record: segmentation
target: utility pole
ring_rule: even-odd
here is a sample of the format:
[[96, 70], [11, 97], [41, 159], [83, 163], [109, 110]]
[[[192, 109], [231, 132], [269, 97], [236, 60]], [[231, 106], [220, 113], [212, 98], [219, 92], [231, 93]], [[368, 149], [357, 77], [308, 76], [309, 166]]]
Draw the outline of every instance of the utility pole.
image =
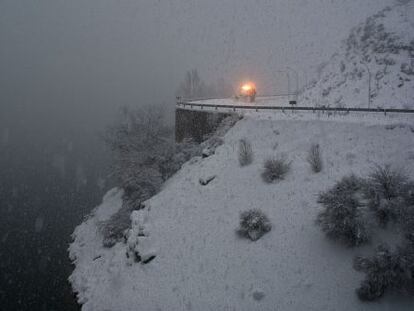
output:
[[364, 65], [368, 73], [368, 108], [370, 108], [371, 104], [371, 73], [367, 64], [363, 62], [360, 63], [363, 65]]

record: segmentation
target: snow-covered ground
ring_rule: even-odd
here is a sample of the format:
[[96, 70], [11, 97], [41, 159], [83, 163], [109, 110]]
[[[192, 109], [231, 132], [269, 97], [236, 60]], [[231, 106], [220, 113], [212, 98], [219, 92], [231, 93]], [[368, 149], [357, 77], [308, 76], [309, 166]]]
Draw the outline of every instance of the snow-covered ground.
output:
[[[75, 262], [76, 268], [70, 279], [84, 310], [341, 310], [413, 310], [414, 302], [387, 297], [379, 303], [366, 304], [359, 302], [354, 292], [362, 276], [352, 269], [352, 258], [364, 249], [346, 249], [328, 241], [314, 223], [318, 209], [317, 194], [330, 187], [344, 175], [352, 173], [363, 176], [375, 164], [389, 163], [403, 167], [412, 177], [414, 172], [414, 133], [407, 124], [393, 126], [324, 121], [260, 120], [247, 117], [236, 124], [225, 137], [225, 143], [209, 158], [190, 161], [167, 183], [162, 191], [146, 203], [147, 230], [158, 256], [148, 265], [136, 264], [129, 265], [125, 253], [128, 246], [120, 242], [111, 249], [104, 249], [96, 222], [107, 218], [121, 206], [121, 193], [116, 190], [110, 192], [92, 217], [78, 227], [74, 233], [74, 242], [70, 248], [70, 255]], [[253, 207], [262, 209], [269, 217], [273, 225], [273, 230], [255, 243], [236, 236], [240, 212]], [[292, 162], [292, 170], [284, 181], [270, 185], [263, 182], [260, 175], [265, 158], [284, 152]], [[311, 143], [320, 143], [325, 166], [321, 174], [313, 174], [305, 158]], [[246, 138], [253, 143], [254, 161], [251, 166], [240, 168], [237, 158], [239, 138]], [[201, 186], [198, 179], [216, 175], [215, 179], [206, 186]]]

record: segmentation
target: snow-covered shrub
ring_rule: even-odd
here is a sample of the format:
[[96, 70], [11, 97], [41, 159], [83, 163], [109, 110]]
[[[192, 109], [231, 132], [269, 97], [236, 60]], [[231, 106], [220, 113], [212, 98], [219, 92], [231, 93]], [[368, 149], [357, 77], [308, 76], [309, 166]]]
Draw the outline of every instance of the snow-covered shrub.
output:
[[360, 300], [367, 301], [372, 301], [381, 298], [384, 294], [386, 290], [391, 290], [399, 292], [414, 294], [414, 242], [408, 241], [402, 246], [393, 251], [386, 246], [381, 245], [377, 248], [374, 256], [370, 258], [356, 257], [354, 261], [354, 266], [355, 270], [366, 273], [366, 279], [362, 281], [361, 285], [356, 291]]
[[404, 190], [404, 187], [408, 179], [401, 171], [393, 169], [389, 164], [384, 166], [376, 166], [370, 175], [368, 180], [369, 184], [369, 190], [371, 190], [382, 197], [386, 199], [390, 199], [401, 195]]
[[237, 232], [242, 236], [250, 239], [253, 241], [255, 241], [271, 230], [272, 226], [268, 218], [261, 210], [257, 209], [252, 209], [242, 212], [240, 215], [240, 227]]
[[364, 206], [361, 199], [362, 189], [362, 183], [360, 179], [353, 175], [343, 178], [331, 189], [319, 195], [318, 202], [322, 204], [324, 208], [318, 215], [317, 222], [329, 238], [339, 241], [349, 246], [357, 246], [366, 242], [371, 238], [364, 218]]
[[99, 228], [101, 233], [103, 237], [103, 247], [112, 247], [118, 242], [125, 238], [125, 235], [131, 224], [130, 217], [132, 210], [131, 206], [127, 204], [123, 204], [120, 210], [112, 216], [109, 220], [99, 223]]
[[284, 155], [281, 155], [274, 158], [268, 159], [267, 159], [264, 164], [264, 170], [262, 174], [262, 177], [264, 181], [268, 183], [272, 183], [283, 179], [289, 171], [291, 166], [291, 164]]
[[398, 210], [398, 221], [401, 226], [403, 231], [407, 237], [412, 237], [414, 241], [414, 181], [410, 181], [406, 183], [404, 192], [403, 193], [403, 204]]
[[321, 226], [323, 231], [332, 239], [341, 241], [350, 246], [356, 246], [366, 242], [370, 239], [370, 233], [368, 229], [369, 217], [374, 214], [378, 219], [378, 224], [383, 225], [391, 220], [401, 228], [403, 244], [394, 250], [384, 246], [379, 246], [373, 256], [369, 258], [361, 257], [356, 257], [354, 261], [354, 268], [365, 273], [366, 277], [356, 292], [359, 298], [364, 301], [371, 301], [382, 297], [387, 290], [404, 293], [414, 294], [414, 182], [410, 180], [403, 174], [387, 165], [383, 167], [376, 167], [366, 179], [358, 178], [353, 175], [345, 177], [332, 188], [319, 196], [319, 201], [324, 207], [323, 211], [318, 215], [317, 223]]
[[138, 171], [134, 171], [135, 174], [126, 173], [123, 179], [123, 186], [124, 192], [123, 201], [133, 209], [139, 209], [142, 202], [148, 199], [157, 193], [161, 186], [164, 180], [159, 170], [153, 167], [142, 167], [142, 169]]
[[252, 163], [253, 159], [253, 151], [250, 142], [246, 139], [241, 139], [239, 142], [239, 152], [238, 156], [239, 162], [241, 166], [246, 166]]
[[308, 153], [307, 160], [308, 162], [311, 166], [312, 170], [314, 173], [318, 173], [322, 171], [323, 166], [321, 153], [319, 144], [312, 144], [310, 149]]
[[371, 210], [373, 210], [381, 226], [386, 226], [389, 221], [398, 221], [398, 215], [399, 211], [405, 204], [405, 199], [408, 190], [407, 187], [408, 178], [400, 171], [392, 169], [390, 165], [383, 166], [376, 166], [365, 182], [364, 194], [369, 203], [368, 204]]
[[162, 176], [163, 182], [169, 178], [179, 170], [184, 163], [188, 161], [192, 158], [196, 156], [200, 156], [202, 153], [202, 149], [201, 145], [191, 140], [186, 139], [182, 142], [174, 145], [170, 151], [161, 159], [159, 163], [158, 168]]
[[111, 149], [114, 161], [112, 173], [121, 187], [125, 190], [124, 196], [128, 197], [132, 193], [140, 190], [142, 181], [149, 183], [155, 182], [154, 188], [158, 188], [160, 182], [163, 178], [159, 165], [174, 152], [174, 142], [172, 134], [172, 130], [164, 125], [163, 115], [161, 107], [145, 107], [132, 109], [125, 107], [121, 112], [120, 119], [112, 126], [107, 128], [104, 137], [107, 146]]

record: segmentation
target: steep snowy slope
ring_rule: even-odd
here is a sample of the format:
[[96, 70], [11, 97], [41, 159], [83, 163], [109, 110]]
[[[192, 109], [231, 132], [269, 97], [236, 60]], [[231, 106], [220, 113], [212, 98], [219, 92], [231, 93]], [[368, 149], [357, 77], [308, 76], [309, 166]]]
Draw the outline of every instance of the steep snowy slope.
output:
[[[70, 280], [86, 310], [306, 310], [414, 310], [414, 301], [386, 297], [380, 303], [366, 304], [359, 302], [354, 292], [363, 276], [352, 269], [352, 257], [365, 249], [345, 249], [328, 241], [314, 223], [318, 208], [317, 193], [331, 187], [336, 180], [349, 173], [364, 174], [375, 164], [390, 163], [403, 166], [413, 176], [414, 135], [409, 125], [390, 126], [326, 121], [257, 120], [249, 117], [239, 122], [225, 137], [225, 142], [212, 157], [191, 161], [169, 181], [163, 191], [148, 201], [143, 215], [133, 214], [133, 229], [138, 232], [139, 218], [144, 219], [145, 232], [152, 240], [152, 249], [158, 256], [146, 266], [136, 262], [130, 265], [125, 253], [129, 246], [120, 242], [110, 250], [101, 248], [102, 238], [97, 230], [97, 221], [109, 216], [120, 204], [120, 194], [115, 191], [109, 194], [94, 216], [77, 228], [74, 234], [75, 240], [70, 249], [71, 257], [75, 260], [76, 268]], [[274, 228], [257, 242], [251, 242], [236, 236], [240, 212], [253, 207], [262, 209], [269, 217]], [[292, 163], [292, 170], [284, 181], [270, 185], [263, 182], [260, 175], [264, 161], [267, 157], [284, 152]], [[312, 174], [306, 158], [311, 141], [321, 144], [325, 167], [321, 174]], [[247, 167], [240, 167], [237, 160], [237, 148], [239, 139], [245, 137], [253, 143], [254, 163]], [[201, 186], [198, 180], [213, 175], [217, 177], [206, 186]]]
[[381, 107], [386, 108], [414, 108], [414, 1], [403, 1], [408, 3], [388, 7], [377, 14], [368, 18], [365, 22], [354, 28], [348, 38], [343, 44], [341, 50], [331, 58], [329, 62], [322, 66], [319, 79], [308, 87], [301, 96], [302, 103], [308, 105], [315, 105], [357, 107], [368, 107], [369, 82], [371, 86], [371, 108]]

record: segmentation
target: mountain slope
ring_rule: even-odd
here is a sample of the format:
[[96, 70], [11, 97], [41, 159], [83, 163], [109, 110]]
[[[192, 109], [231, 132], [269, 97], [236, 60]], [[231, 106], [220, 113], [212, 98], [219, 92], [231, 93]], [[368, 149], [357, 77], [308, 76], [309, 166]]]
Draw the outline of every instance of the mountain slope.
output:
[[414, 0], [406, 3], [389, 7], [370, 17], [363, 23], [354, 28], [338, 53], [333, 56], [330, 61], [320, 67], [320, 76], [317, 82], [313, 82], [302, 94], [301, 99], [305, 105], [317, 105], [355, 107], [368, 107], [369, 80], [371, 84], [371, 97], [370, 108], [414, 108]]
[[[265, 121], [248, 118], [241, 121], [226, 135], [224, 145], [217, 149], [216, 154], [206, 159], [197, 159], [187, 165], [167, 183], [164, 190], [146, 203], [147, 208], [143, 211], [147, 235], [151, 238], [157, 257], [147, 265], [136, 263], [129, 265], [125, 253], [129, 246], [119, 242], [113, 249], [103, 249], [100, 245], [102, 239], [96, 229], [98, 217], [120, 203], [120, 194], [112, 194], [112, 204], [107, 202], [97, 209], [97, 215], [78, 227], [74, 233], [75, 241], [69, 250], [77, 266], [71, 278], [72, 284], [84, 305], [84, 310], [163, 310], [296, 310], [388, 310], [391, 305], [399, 310], [413, 310], [414, 301], [394, 301], [389, 296], [379, 304], [364, 304], [359, 302], [354, 292], [362, 276], [352, 269], [352, 257], [366, 249], [344, 249], [328, 241], [314, 224], [318, 208], [316, 201], [318, 193], [332, 186], [334, 182], [346, 174], [364, 174], [376, 163], [390, 162], [394, 164], [406, 163], [407, 172], [413, 174], [414, 135], [408, 126], [387, 127], [382, 125], [369, 126], [361, 124], [320, 121]], [[273, 230], [255, 243], [241, 238], [236, 235], [240, 212], [253, 207], [263, 209], [273, 224]], [[284, 152], [292, 162], [292, 170], [285, 180], [275, 184], [265, 184], [261, 178], [262, 164], [266, 157]], [[312, 140], [319, 143], [323, 154], [325, 167], [322, 173], [314, 175], [305, 159]], [[244, 136], [253, 143], [254, 163], [248, 167], [240, 168], [237, 159], [238, 140]], [[206, 186], [200, 185], [199, 179], [213, 175], [217, 177]], [[133, 231], [138, 225], [139, 215], [133, 215]]]

